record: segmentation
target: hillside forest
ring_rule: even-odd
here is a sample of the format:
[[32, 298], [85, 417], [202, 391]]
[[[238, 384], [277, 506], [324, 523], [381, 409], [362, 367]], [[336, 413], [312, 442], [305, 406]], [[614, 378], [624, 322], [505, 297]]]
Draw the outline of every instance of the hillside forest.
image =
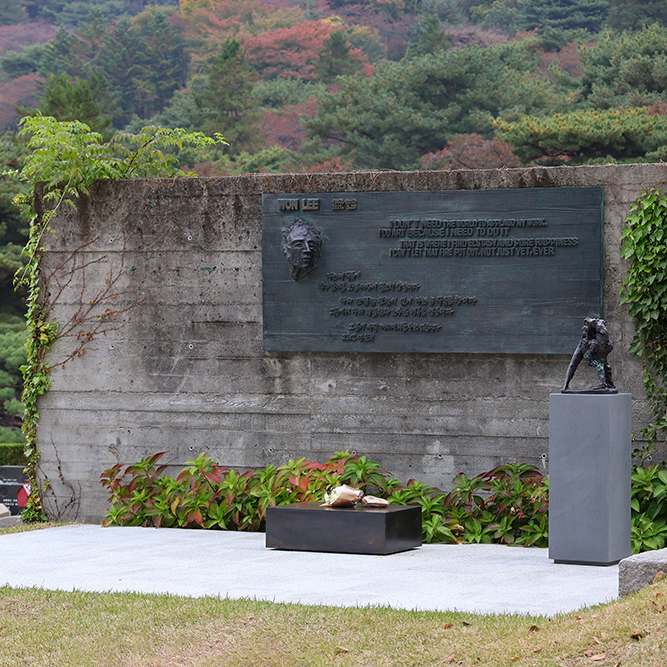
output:
[[[16, 136], [20, 117], [41, 113], [63, 121], [79, 119], [107, 138], [120, 131], [137, 131], [149, 124], [224, 135], [230, 145], [205, 149], [183, 149], [178, 156], [182, 167], [205, 176], [260, 172], [308, 172], [362, 170], [458, 169], [667, 160], [667, 2], [653, 0], [0, 0], [0, 158], [4, 170], [20, 168], [26, 147]], [[24, 297], [11, 286], [27, 235], [26, 224], [10, 201], [21, 185], [5, 175], [0, 182], [0, 442], [21, 440], [20, 367], [25, 358]]]

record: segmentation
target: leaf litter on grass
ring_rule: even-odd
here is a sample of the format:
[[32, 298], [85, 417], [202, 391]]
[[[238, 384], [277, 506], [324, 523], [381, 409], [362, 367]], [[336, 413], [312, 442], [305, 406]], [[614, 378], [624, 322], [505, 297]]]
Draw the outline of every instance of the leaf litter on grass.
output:
[[254, 601], [129, 594], [103, 594], [0, 588], [0, 664], [17, 664], [44, 667], [181, 667], [293, 667], [299, 665], [338, 667], [426, 667], [430, 665], [558, 667], [664, 667], [667, 661], [667, 580], [663, 580], [625, 599], [586, 610], [550, 618], [509, 615], [479, 616], [468, 614], [406, 611], [380, 607], [352, 608], [320, 607]]

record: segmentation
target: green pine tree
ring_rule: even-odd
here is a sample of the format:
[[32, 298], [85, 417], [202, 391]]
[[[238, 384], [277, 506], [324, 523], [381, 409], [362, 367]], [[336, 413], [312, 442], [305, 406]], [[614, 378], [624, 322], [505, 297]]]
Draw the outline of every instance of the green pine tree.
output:
[[417, 44], [409, 49], [408, 54], [409, 57], [420, 56], [447, 50], [451, 44], [450, 38], [445, 32], [437, 16], [433, 15], [421, 17], [418, 27]]
[[104, 47], [97, 62], [107, 76], [112, 94], [117, 99], [120, 111], [114, 119], [115, 127], [123, 127], [135, 117], [148, 118], [162, 111], [169, 102], [175, 91], [180, 90], [186, 84], [188, 59], [182, 29], [174, 26], [170, 23], [171, 10], [152, 7], [131, 20], [122, 20], [107, 34]]
[[199, 113], [203, 119], [199, 130], [209, 134], [223, 132], [230, 145], [229, 154], [235, 155], [244, 150], [250, 152], [258, 150], [261, 145], [261, 138], [258, 127], [260, 115], [252, 90], [257, 77], [245, 61], [245, 52], [239, 41], [232, 37], [228, 37], [219, 53], [208, 61], [205, 70], [208, 79], [206, 84], [200, 92], [194, 94]]
[[170, 20], [173, 10], [151, 7], [132, 19], [132, 28], [137, 40], [141, 46], [136, 60], [134, 82], [139, 108], [134, 112], [142, 118], [148, 117], [162, 110], [170, 100], [174, 92], [185, 85], [187, 77], [188, 58], [182, 29], [175, 27]]
[[667, 27], [653, 24], [640, 31], [628, 31], [620, 33], [606, 31], [601, 33], [594, 44], [581, 48], [581, 64], [582, 76], [576, 80], [580, 92], [579, 96], [582, 106], [612, 109], [637, 107], [658, 104], [663, 108], [667, 102], [667, 91], [665, 85], [665, 74], [667, 66]]
[[85, 77], [87, 64], [89, 59], [85, 52], [86, 46], [83, 41], [63, 28], [59, 28], [55, 38], [47, 44], [45, 52], [40, 60], [39, 73], [45, 78], [52, 76], [59, 76], [64, 73], [72, 77]]
[[322, 81], [327, 82], [331, 81], [340, 75], [349, 75], [354, 73], [359, 70], [359, 65], [353, 62], [350, 56], [350, 50], [351, 46], [344, 31], [340, 30], [333, 30], [329, 38], [325, 40], [324, 44], [319, 55], [319, 60], [315, 68], [318, 78]]
[[21, 46], [19, 51], [8, 50], [0, 58], [0, 65], [3, 71], [9, 78], [13, 78], [39, 71], [43, 57], [47, 50], [47, 44], [31, 44], [33, 45]]
[[90, 81], [76, 79], [73, 84], [68, 75], [64, 73], [57, 77], [52, 75], [49, 79], [47, 85], [39, 99], [40, 108], [43, 115], [53, 117], [60, 121], [69, 121], [78, 120], [86, 124], [94, 131], [102, 133], [111, 125], [111, 117], [102, 113], [102, 105], [96, 100], [95, 87], [99, 91], [104, 91], [105, 85], [104, 75], [97, 71], [92, 78], [92, 86]]
[[90, 10], [85, 21], [81, 24], [76, 33], [78, 38], [87, 45], [86, 54], [88, 61], [95, 65], [98, 57], [104, 46], [106, 36], [109, 30], [109, 25], [99, 9], [95, 7]]
[[316, 115], [301, 119], [309, 137], [304, 149], [318, 159], [338, 157], [351, 161], [356, 169], [418, 169], [424, 154], [440, 150], [454, 135], [477, 133], [488, 139], [493, 136], [492, 117], [520, 117], [525, 114], [539, 114], [556, 111], [569, 104], [568, 97], [546, 78], [535, 76], [538, 63], [532, 40], [499, 45], [490, 48], [478, 47], [451, 49], [406, 60], [400, 63], [384, 61], [378, 64], [374, 76], [357, 75], [337, 79], [337, 88], [319, 96]]
[[667, 25], [667, 3], [663, 0], [611, 0], [608, 21], [608, 25], [616, 30], [636, 30], [646, 25], [656, 22], [662, 25]]
[[519, 8], [517, 16], [517, 25], [518, 29], [532, 30], [536, 28], [540, 34], [548, 30], [556, 30], [560, 31], [584, 29], [590, 32], [598, 32], [607, 17], [609, 6], [609, 0], [526, 0]]
[[23, 4], [30, 20], [39, 20], [71, 28], [81, 25], [90, 19], [90, 13], [94, 11], [99, 13], [106, 22], [131, 17], [153, 5], [165, 5], [173, 7], [178, 4], [178, 0], [9, 0], [13, 2]]
[[[20, 422], [22, 407], [19, 401], [21, 390], [21, 374], [18, 367], [26, 361], [26, 347], [27, 331], [24, 317], [25, 307], [25, 290], [14, 291], [13, 276], [23, 264], [22, 249], [27, 240], [27, 222], [18, 208], [12, 204], [13, 197], [25, 189], [14, 179], [2, 178], [0, 182], [0, 442], [21, 441]], [[22, 165], [23, 156], [22, 149], [11, 132], [0, 135], [0, 169], [19, 170]]]
[[12, 25], [25, 22], [27, 17], [24, 9], [17, 0], [0, 0], [0, 25]]
[[108, 78], [111, 91], [117, 100], [120, 111], [114, 119], [114, 125], [119, 128], [127, 124], [135, 113], [139, 105], [135, 83], [138, 76], [138, 62], [142, 53], [141, 42], [133, 30], [129, 20], [123, 18], [106, 37], [105, 46], [100, 57], [99, 63]]

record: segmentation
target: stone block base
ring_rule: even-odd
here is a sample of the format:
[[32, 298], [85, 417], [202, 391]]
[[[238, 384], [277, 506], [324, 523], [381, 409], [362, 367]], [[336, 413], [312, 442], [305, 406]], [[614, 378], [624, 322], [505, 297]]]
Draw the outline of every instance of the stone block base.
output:
[[602, 565], [614, 564], [630, 555], [631, 473], [631, 395], [552, 394], [550, 402], [549, 511], [549, 557], [557, 562]]
[[384, 508], [372, 508], [360, 506], [353, 508], [321, 507], [318, 503], [310, 502], [268, 508], [266, 522], [266, 547], [289, 550], [384, 555], [400, 552], [421, 546], [421, 507], [416, 505], [402, 506], [394, 505]]

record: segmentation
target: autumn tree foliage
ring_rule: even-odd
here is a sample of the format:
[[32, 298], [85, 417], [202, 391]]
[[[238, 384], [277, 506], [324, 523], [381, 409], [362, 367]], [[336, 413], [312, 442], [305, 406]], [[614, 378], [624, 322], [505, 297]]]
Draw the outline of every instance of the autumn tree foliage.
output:
[[316, 111], [317, 105], [315, 99], [311, 98], [305, 102], [298, 104], [284, 106], [280, 109], [268, 109], [264, 111], [263, 126], [267, 134], [268, 143], [281, 146], [297, 152], [301, 150], [303, 141], [305, 137], [305, 131], [300, 122], [300, 116], [312, 116]]
[[0, 82], [0, 132], [16, 125], [21, 116], [16, 109], [19, 106], [32, 106], [36, 101], [38, 77], [36, 73], [22, 75], [5, 82]]
[[249, 65], [255, 69], [262, 78], [288, 77], [306, 80], [314, 80], [318, 78], [330, 79], [340, 74], [350, 74], [360, 70], [370, 75], [372, 70], [364, 53], [358, 48], [352, 47], [342, 31], [334, 27], [333, 23], [325, 21], [306, 21], [288, 28], [281, 28], [245, 38], [244, 45], [247, 49], [247, 60]]
[[485, 139], [480, 134], [463, 134], [454, 136], [441, 150], [429, 153], [421, 157], [423, 170], [478, 169], [489, 169], [519, 167], [523, 165], [512, 152], [512, 145], [497, 138]]
[[57, 27], [53, 25], [40, 23], [23, 23], [14, 25], [0, 25], [0, 53], [4, 53], [11, 50], [15, 51], [19, 50], [23, 46], [47, 42], [53, 38], [57, 31]]
[[286, 28], [282, 28], [264, 33], [255, 37], [248, 37], [244, 41], [247, 51], [248, 63], [264, 78], [272, 78], [280, 76], [312, 80], [315, 76], [315, 66], [319, 53], [330, 34], [330, 26], [319, 21], [306, 21], [301, 24]]
[[188, 40], [194, 47], [196, 62], [200, 57], [204, 59], [217, 52], [229, 35], [239, 39], [249, 36], [256, 36], [269, 31], [293, 26], [306, 19], [304, 10], [299, 7], [293, 6], [286, 0], [277, 0], [271, 4], [258, 0], [181, 0], [180, 8], [186, 25], [186, 35]]

